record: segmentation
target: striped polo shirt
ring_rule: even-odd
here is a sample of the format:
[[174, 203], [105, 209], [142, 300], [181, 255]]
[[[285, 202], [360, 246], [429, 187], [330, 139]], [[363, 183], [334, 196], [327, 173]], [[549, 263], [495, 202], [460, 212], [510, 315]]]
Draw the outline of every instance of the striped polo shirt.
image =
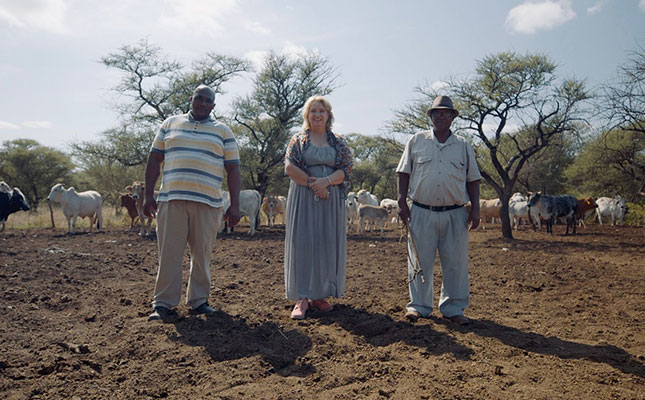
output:
[[231, 130], [225, 125], [209, 117], [201, 121], [196, 121], [190, 113], [170, 117], [164, 121], [157, 132], [150, 152], [162, 153], [164, 157], [162, 172], [162, 183], [157, 201], [187, 200], [205, 203], [214, 207], [222, 207], [221, 188], [222, 181], [225, 174], [225, 166], [240, 163], [237, 142]]

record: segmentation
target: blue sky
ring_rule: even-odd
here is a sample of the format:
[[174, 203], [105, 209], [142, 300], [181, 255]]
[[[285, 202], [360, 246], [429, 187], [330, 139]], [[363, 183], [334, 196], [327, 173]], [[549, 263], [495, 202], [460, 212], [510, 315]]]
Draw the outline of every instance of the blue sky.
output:
[[[645, 46], [645, 0], [538, 0], [528, 1], [492, 0], [438, 1], [430, 0], [330, 0], [317, 2], [282, 0], [174, 0], [0, 0], [0, 142], [18, 138], [30, 138], [65, 151], [72, 141], [98, 139], [101, 132], [117, 124], [117, 116], [110, 107], [118, 95], [108, 90], [118, 82], [120, 76], [97, 61], [125, 44], [134, 44], [143, 38], [163, 48], [165, 52], [187, 63], [208, 51], [248, 58], [259, 64], [268, 50], [299, 54], [313, 50], [328, 58], [338, 70], [342, 86], [329, 96], [336, 118], [335, 130], [341, 134], [351, 133], [378, 134], [397, 108], [412, 97], [415, 85], [436, 84], [450, 77], [466, 77], [473, 72], [476, 61], [490, 54], [505, 51], [548, 53], [559, 66], [558, 73], [565, 77], [575, 76], [594, 86], [611, 78], [638, 43]], [[232, 99], [250, 92], [250, 75], [235, 79], [223, 87], [227, 93], [217, 98], [217, 113], [226, 113]]]

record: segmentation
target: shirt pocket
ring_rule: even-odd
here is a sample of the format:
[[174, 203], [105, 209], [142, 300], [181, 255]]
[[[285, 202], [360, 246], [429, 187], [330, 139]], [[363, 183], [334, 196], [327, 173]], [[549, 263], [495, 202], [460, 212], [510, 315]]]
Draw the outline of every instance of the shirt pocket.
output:
[[448, 166], [448, 170], [447, 172], [450, 177], [461, 181], [465, 181], [466, 175], [466, 165], [464, 161], [460, 160], [451, 160]]
[[414, 164], [414, 168], [418, 171], [416, 171], [419, 176], [424, 176], [428, 174], [431, 168], [432, 157], [430, 156], [425, 155], [421, 155], [416, 157], [415, 156]]
[[420, 186], [424, 184], [429, 184], [430, 180], [432, 177], [433, 170], [432, 166], [433, 162], [433, 157], [426, 155], [416, 155], [413, 160], [413, 165], [412, 172], [410, 180], [410, 186], [411, 190]]

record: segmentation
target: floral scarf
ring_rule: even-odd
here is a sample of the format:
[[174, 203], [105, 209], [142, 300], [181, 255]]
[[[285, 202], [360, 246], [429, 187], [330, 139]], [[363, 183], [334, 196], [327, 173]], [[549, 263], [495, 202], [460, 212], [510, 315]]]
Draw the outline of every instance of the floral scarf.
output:
[[[330, 131], [327, 131], [327, 143], [336, 150], [335, 168], [343, 170], [345, 175], [345, 179], [342, 185], [344, 189], [343, 194], [344, 199], [350, 188], [350, 180], [353, 166], [353, 162], [351, 152], [344, 139], [340, 136]], [[285, 158], [304, 171], [309, 175], [309, 171], [303, 159], [303, 155], [310, 142], [310, 133], [308, 130], [296, 134], [292, 137], [287, 147]]]

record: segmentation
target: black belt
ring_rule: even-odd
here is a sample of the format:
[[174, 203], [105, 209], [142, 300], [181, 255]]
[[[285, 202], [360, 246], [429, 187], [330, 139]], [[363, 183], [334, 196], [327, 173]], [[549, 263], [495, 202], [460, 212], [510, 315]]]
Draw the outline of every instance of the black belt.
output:
[[413, 204], [419, 207], [429, 210], [437, 212], [446, 211], [456, 209], [464, 206], [462, 205], [438, 206], [431, 206], [420, 203], [413, 201]]

